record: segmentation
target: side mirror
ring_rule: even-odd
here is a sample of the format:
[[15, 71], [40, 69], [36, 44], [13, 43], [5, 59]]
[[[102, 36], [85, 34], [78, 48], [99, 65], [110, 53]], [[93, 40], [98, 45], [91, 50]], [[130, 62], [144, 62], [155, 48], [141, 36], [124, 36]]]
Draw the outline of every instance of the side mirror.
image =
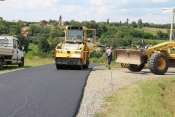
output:
[[24, 45], [22, 48], [22, 51], [24, 51]]

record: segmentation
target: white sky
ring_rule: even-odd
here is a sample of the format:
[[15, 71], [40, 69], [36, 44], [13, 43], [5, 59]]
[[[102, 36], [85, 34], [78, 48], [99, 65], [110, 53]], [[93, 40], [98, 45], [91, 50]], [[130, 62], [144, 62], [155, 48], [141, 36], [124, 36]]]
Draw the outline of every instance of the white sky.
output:
[[175, 1], [173, 0], [6, 0], [4, 1], [0, 1], [0, 16], [4, 18], [3, 19], [8, 21], [15, 20], [35, 21], [37, 22], [41, 20], [46, 20], [48, 21], [50, 19], [55, 20], [59, 20], [59, 16], [61, 15], [63, 21], [71, 21], [72, 19], [76, 21], [87, 21], [94, 20], [97, 22], [103, 21], [107, 22], [108, 17], [110, 22], [118, 22], [120, 21], [125, 22], [128, 17], [129, 21], [129, 22], [136, 21], [136, 22], [140, 19], [142, 19], [142, 22], [146, 22], [158, 24], [162, 24], [171, 23], [172, 17], [172, 10], [163, 10], [163, 8], [175, 8]]

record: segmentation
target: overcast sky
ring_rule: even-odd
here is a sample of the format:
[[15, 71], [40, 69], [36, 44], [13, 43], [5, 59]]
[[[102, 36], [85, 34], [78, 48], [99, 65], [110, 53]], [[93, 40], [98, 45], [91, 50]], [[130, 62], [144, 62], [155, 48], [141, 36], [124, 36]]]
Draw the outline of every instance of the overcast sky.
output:
[[125, 22], [128, 17], [129, 21], [129, 22], [136, 21], [136, 22], [140, 19], [142, 19], [142, 22], [146, 22], [158, 24], [162, 24], [171, 23], [172, 19], [172, 10], [163, 10], [163, 8], [175, 8], [175, 1], [173, 0], [6, 0], [4, 1], [0, 1], [0, 16], [4, 18], [3, 19], [8, 21], [15, 20], [35, 21], [46, 20], [48, 21], [50, 19], [55, 20], [59, 20], [59, 16], [61, 15], [63, 21], [69, 21], [73, 19], [73, 20], [78, 21], [87, 21], [94, 20], [97, 22], [105, 21], [105, 23], [109, 17], [109, 22], [118, 22], [120, 21]]

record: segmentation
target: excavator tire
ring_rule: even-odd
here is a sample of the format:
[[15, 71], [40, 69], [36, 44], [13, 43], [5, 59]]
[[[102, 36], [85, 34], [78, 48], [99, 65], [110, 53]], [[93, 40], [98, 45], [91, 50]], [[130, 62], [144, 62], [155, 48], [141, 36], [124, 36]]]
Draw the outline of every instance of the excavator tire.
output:
[[127, 68], [132, 72], [140, 72], [145, 66], [145, 64], [143, 63], [139, 65], [131, 64], [126, 64]]
[[148, 62], [148, 65], [151, 72], [157, 75], [164, 75], [164, 73], [166, 73], [168, 69], [169, 65], [169, 62], [167, 58], [164, 53], [160, 52], [155, 52], [157, 53], [153, 53], [150, 58]]

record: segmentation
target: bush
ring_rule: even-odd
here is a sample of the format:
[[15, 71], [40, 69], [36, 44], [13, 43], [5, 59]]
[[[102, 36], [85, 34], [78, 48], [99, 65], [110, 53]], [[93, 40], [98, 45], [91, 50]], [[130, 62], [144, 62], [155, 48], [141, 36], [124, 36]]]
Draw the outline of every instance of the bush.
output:
[[90, 62], [93, 63], [97, 63], [98, 59], [99, 58], [90, 58]]
[[24, 52], [24, 56], [29, 59], [33, 59], [36, 55], [34, 51], [30, 51], [27, 53]]

